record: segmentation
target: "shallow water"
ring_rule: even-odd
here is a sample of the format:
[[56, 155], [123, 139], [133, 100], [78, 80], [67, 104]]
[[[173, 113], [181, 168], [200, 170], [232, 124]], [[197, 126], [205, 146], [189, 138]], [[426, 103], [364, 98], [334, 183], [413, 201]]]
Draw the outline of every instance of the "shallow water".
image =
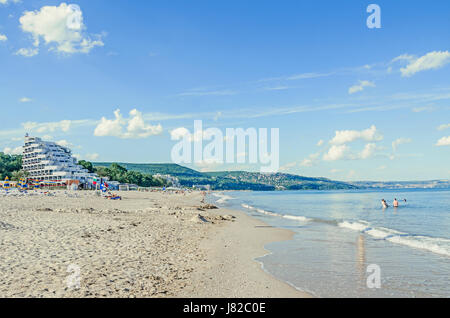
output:
[[[230, 192], [214, 196], [217, 204], [235, 209], [240, 209], [251, 215], [261, 219], [270, 225], [289, 229], [295, 232], [294, 240], [269, 244], [265, 247], [272, 253], [258, 259], [262, 263], [265, 270], [300, 289], [321, 297], [450, 297], [450, 191], [436, 190], [365, 191], [296, 191], [274, 192]], [[400, 207], [384, 209], [380, 206], [382, 197], [391, 205], [394, 198], [402, 200], [406, 197], [407, 203], [400, 201]], [[369, 288], [367, 282], [376, 282], [376, 274], [373, 270], [372, 263], [380, 272], [380, 288]]]

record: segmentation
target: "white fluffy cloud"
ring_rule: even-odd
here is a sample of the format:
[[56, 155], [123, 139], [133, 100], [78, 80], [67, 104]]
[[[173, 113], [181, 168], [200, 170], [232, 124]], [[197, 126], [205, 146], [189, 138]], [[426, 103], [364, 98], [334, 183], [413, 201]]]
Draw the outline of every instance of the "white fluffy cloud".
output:
[[437, 146], [450, 146], [450, 136], [446, 136], [448, 137], [443, 137], [440, 139], [438, 141], [436, 145]]
[[0, 4], [15, 3], [19, 3], [22, 1], [20, 0], [0, 0]]
[[38, 54], [39, 52], [40, 51], [36, 48], [22, 48], [18, 50], [17, 50], [15, 54], [16, 55], [20, 55], [26, 57], [32, 57]]
[[304, 159], [300, 164], [300, 166], [306, 167], [310, 167], [317, 163], [320, 156], [320, 153], [314, 153], [316, 154], [311, 154], [308, 158]]
[[400, 69], [403, 77], [410, 77], [418, 72], [428, 70], [437, 69], [441, 68], [450, 63], [450, 51], [434, 51], [426, 54], [422, 56], [417, 58], [407, 55], [397, 57], [394, 61], [403, 59], [408, 61], [408, 65], [405, 67]]
[[21, 155], [23, 151], [23, 147], [21, 146], [14, 148], [7, 147], [3, 149], [3, 153], [11, 155]]
[[42, 123], [34, 122], [28, 122], [22, 123], [23, 129], [30, 133], [38, 133], [40, 134], [56, 132], [62, 132], [66, 133], [73, 128], [84, 126], [94, 125], [98, 122], [92, 120], [86, 119], [81, 120], [63, 120], [55, 122], [46, 122]]
[[118, 108], [114, 113], [115, 118], [113, 119], [102, 118], [100, 122], [95, 129], [94, 134], [96, 136], [102, 137], [107, 136], [112, 136], [124, 139], [133, 139], [146, 138], [150, 136], [161, 134], [163, 130], [161, 125], [154, 126], [149, 124], [146, 124], [142, 116], [142, 113], [135, 109], [129, 112], [130, 118], [124, 118], [121, 114]]
[[72, 144], [66, 140], [60, 140], [55, 143], [57, 144], [64, 147], [70, 148], [74, 145]]
[[393, 142], [392, 143], [392, 148], [394, 152], [396, 152], [398, 148], [399, 145], [409, 143], [413, 141], [409, 138], [399, 138], [397, 139]]
[[350, 149], [347, 145], [343, 144], [344, 145], [334, 145], [329, 149], [327, 153], [324, 154], [323, 159], [323, 160], [328, 161], [334, 161], [342, 159], [344, 159], [347, 154], [350, 150]]
[[375, 87], [375, 84], [372, 82], [366, 80], [362, 81], [358, 81], [360, 82], [350, 87], [348, 91], [349, 94], [353, 94], [364, 90], [365, 87]]
[[348, 130], [336, 131], [334, 136], [330, 143], [330, 144], [335, 145], [340, 145], [354, 141], [360, 139], [367, 141], [379, 141], [383, 139], [383, 137], [377, 130], [376, 126], [372, 125], [371, 127], [365, 130], [360, 131], [354, 130]]
[[445, 130], [450, 128], [450, 124], [444, 124], [440, 125], [437, 129], [443, 131], [441, 130]]
[[[370, 128], [361, 131], [355, 130], [346, 130], [336, 131], [334, 137], [328, 143], [332, 145], [323, 156], [323, 160], [328, 161], [333, 161], [346, 159], [351, 160], [363, 160], [368, 159], [374, 156], [379, 148], [375, 142], [383, 140], [383, 137], [373, 124]], [[346, 144], [359, 140], [368, 142], [360, 152], [355, 152]]]
[[2, 34], [0, 34], [0, 42], [8, 41], [6, 40], [8, 39], [6, 35]]
[[351, 151], [350, 147], [346, 145], [333, 145], [323, 156], [323, 160], [328, 161], [334, 161], [346, 159], [351, 160], [358, 160], [362, 159], [363, 160], [368, 159], [374, 156], [378, 147], [375, 143], [368, 143], [361, 152], [357, 153]]
[[62, 3], [58, 6], [43, 6], [40, 10], [34, 11], [26, 11], [19, 19], [22, 30], [32, 36], [34, 48], [30, 49], [23, 48], [17, 51], [15, 54], [30, 57], [38, 54], [40, 42], [43, 40], [50, 50], [65, 54], [82, 53], [88, 53], [95, 47], [104, 45], [99, 35], [95, 36], [95, 40], [85, 33], [86, 27], [83, 22], [83, 15], [81, 9], [76, 5], [69, 5]]
[[408, 54], [403, 54], [393, 59], [391, 62], [392, 63], [400, 61], [407, 61], [411, 63], [416, 59], [416, 57], [412, 55]]
[[122, 133], [123, 134], [122, 130], [122, 126], [124, 123], [124, 119], [123, 119], [119, 109], [118, 109], [114, 111], [114, 113], [115, 119], [113, 120], [108, 119], [104, 117], [102, 117], [101, 121], [95, 129], [94, 134], [96, 136], [115, 136], [119, 137]]
[[378, 147], [377, 146], [375, 143], [367, 143], [361, 153], [358, 155], [359, 159], [368, 159], [372, 157], [375, 153]]
[[[300, 166], [306, 167], [310, 167], [320, 162], [320, 160], [331, 162], [331, 161], [346, 160], [366, 160], [376, 156], [379, 150], [384, 149], [376, 143], [384, 138], [373, 124], [370, 128], [361, 131], [355, 130], [348, 130], [336, 131], [334, 137], [329, 142], [326, 147], [317, 153], [312, 154], [299, 163]], [[359, 140], [366, 142], [363, 149], [355, 151], [348, 144]], [[317, 145], [321, 146], [325, 144], [324, 140], [320, 140]]]
[[22, 124], [23, 128], [28, 131], [34, 131], [38, 133], [41, 133], [54, 132], [59, 130], [64, 132], [68, 132], [71, 128], [72, 122], [71, 120], [61, 120], [63, 121], [55, 122], [40, 123], [34, 122], [27, 122]]
[[189, 140], [192, 140], [190, 132], [187, 128], [183, 127], [179, 127], [170, 131], [171, 139], [174, 140], [179, 140], [186, 136], [189, 136]]

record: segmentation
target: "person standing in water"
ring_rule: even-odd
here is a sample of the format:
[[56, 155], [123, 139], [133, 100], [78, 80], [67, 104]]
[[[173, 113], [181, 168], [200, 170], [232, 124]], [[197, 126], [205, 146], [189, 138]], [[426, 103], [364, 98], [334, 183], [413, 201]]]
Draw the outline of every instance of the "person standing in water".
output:
[[381, 200], [383, 208], [385, 209], [389, 207], [386, 201], [384, 200], [386, 199], [383, 199]]
[[393, 202], [393, 206], [395, 207], [399, 207], [399, 203], [397, 199], [395, 198]]

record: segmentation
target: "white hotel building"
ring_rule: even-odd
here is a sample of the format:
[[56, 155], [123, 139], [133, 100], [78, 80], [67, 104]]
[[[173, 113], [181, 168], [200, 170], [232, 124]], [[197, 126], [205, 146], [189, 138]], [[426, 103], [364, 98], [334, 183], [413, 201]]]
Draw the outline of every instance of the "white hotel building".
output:
[[96, 174], [92, 173], [77, 164], [77, 160], [73, 157], [70, 149], [53, 142], [44, 141], [40, 138], [36, 137], [32, 137], [25, 135], [25, 145], [23, 148], [23, 155], [22, 164], [23, 170], [29, 173], [29, 178], [34, 180], [63, 182], [73, 180], [77, 180], [81, 184], [91, 184]]

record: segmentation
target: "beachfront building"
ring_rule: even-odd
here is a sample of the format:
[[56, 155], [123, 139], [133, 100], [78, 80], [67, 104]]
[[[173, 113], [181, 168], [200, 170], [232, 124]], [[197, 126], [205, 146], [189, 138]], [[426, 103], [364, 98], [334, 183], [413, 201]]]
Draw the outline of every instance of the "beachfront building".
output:
[[25, 137], [25, 143], [23, 150], [22, 167], [24, 171], [28, 172], [28, 178], [37, 181], [45, 181], [70, 184], [69, 183], [74, 182], [85, 185], [92, 185], [94, 179], [97, 175], [88, 171], [88, 170], [77, 164], [77, 160], [73, 157], [70, 149], [54, 142], [44, 141], [40, 138], [36, 137], [32, 137], [27, 134]]
[[178, 178], [170, 175], [157, 174], [153, 175], [154, 178], [158, 178], [164, 180], [168, 183], [172, 185], [170, 186], [177, 188], [181, 188], [181, 184]]

